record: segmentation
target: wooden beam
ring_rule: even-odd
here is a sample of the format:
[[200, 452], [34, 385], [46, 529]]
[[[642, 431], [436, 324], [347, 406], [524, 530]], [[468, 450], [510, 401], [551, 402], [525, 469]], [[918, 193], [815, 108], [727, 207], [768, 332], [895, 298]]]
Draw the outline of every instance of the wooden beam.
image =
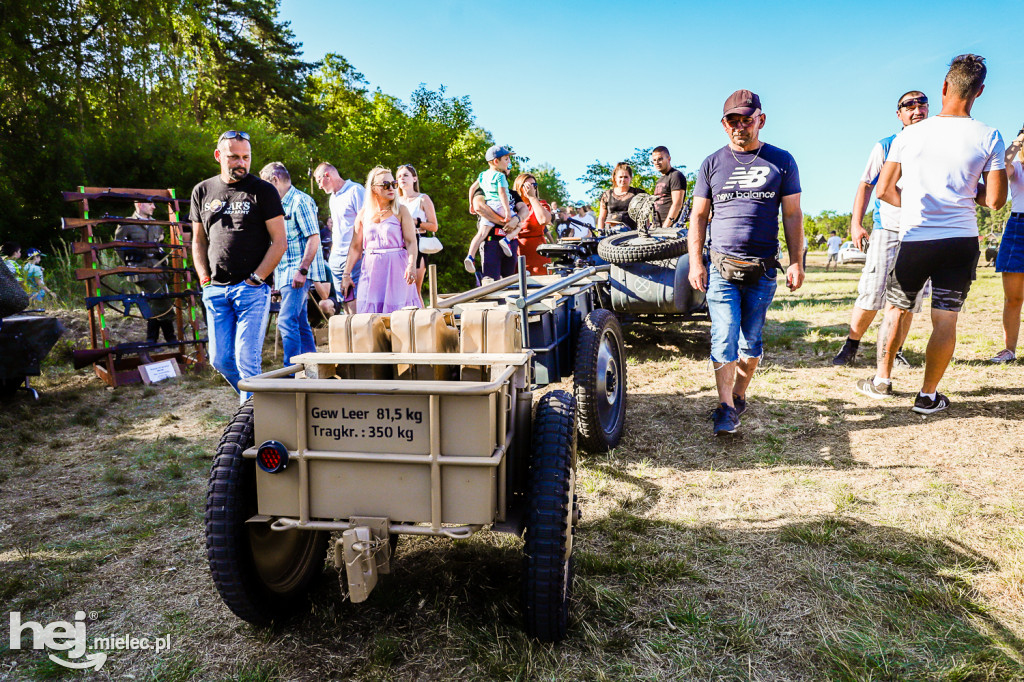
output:
[[135, 219], [127, 217], [109, 216], [94, 219], [76, 218], [62, 218], [62, 229], [79, 229], [83, 227], [104, 224], [130, 224], [153, 225], [176, 225], [180, 227], [191, 227], [191, 223], [186, 221], [149, 220]]
[[117, 248], [122, 249], [153, 249], [157, 248], [178, 249], [185, 249], [190, 248], [183, 244], [175, 244], [155, 242], [131, 242], [122, 241], [118, 242], [91, 243], [79, 242], [73, 243], [73, 253], [78, 254], [83, 254], [92, 251], [99, 251]]
[[186, 268], [172, 268], [168, 267], [164, 268], [138, 267], [123, 266], [107, 269], [79, 268], [75, 270], [75, 278], [78, 280], [84, 280], [111, 275], [157, 274], [177, 272], [189, 272], [190, 270]]
[[178, 201], [171, 197], [169, 190], [139, 190], [119, 188], [96, 188], [86, 187], [84, 192], [62, 192], [62, 196], [65, 201], [98, 200], [126, 200], [142, 202], [163, 203], [172, 203]]

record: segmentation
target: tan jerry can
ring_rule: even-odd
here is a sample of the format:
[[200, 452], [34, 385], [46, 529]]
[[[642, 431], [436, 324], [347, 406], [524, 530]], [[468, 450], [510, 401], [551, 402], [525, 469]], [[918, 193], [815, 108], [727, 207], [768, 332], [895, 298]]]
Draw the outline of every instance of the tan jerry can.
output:
[[[391, 312], [391, 350], [396, 353], [458, 353], [459, 335], [454, 323], [454, 315], [452, 311], [429, 308], [407, 308]], [[399, 364], [396, 369], [398, 379], [413, 380], [450, 380], [456, 368], [437, 365], [433, 369]]]
[[[377, 313], [356, 313], [331, 316], [329, 324], [328, 353], [384, 353], [391, 352], [391, 337], [388, 316]], [[348, 366], [338, 365], [338, 376], [343, 379], [370, 379], [387, 380], [393, 378], [393, 366], [389, 364], [379, 365], [358, 365]]]
[[[463, 310], [460, 318], [461, 329], [459, 353], [510, 353], [522, 351], [521, 318], [517, 313], [507, 309], [490, 307]], [[467, 381], [489, 381], [488, 368], [483, 366], [464, 366], [461, 371], [461, 379]]]

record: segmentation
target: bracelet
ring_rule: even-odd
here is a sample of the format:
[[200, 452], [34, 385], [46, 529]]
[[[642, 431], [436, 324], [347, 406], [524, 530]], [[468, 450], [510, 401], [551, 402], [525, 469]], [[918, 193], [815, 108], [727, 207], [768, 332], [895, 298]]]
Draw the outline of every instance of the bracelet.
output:
[[249, 279], [253, 280], [257, 285], [261, 285], [265, 284], [264, 279], [259, 276], [254, 272], [250, 274]]
[[200, 280], [200, 286], [203, 287], [209, 286], [211, 283], [211, 278], [212, 277], [208, 276]]

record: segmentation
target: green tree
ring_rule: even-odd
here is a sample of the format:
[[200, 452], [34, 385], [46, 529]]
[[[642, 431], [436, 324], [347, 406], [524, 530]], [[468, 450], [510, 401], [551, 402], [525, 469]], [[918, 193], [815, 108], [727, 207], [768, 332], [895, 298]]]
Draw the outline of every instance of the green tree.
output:
[[570, 201], [566, 185], [559, 172], [552, 166], [548, 164], [542, 164], [533, 168], [529, 172], [533, 174], [538, 184], [538, 194], [544, 200], [550, 202], [555, 201], [562, 207]]
[[979, 231], [980, 235], [984, 237], [1001, 234], [1006, 223], [1012, 211], [1011, 203], [1008, 201], [1003, 207], [996, 211], [980, 206], [976, 206], [976, 213]]

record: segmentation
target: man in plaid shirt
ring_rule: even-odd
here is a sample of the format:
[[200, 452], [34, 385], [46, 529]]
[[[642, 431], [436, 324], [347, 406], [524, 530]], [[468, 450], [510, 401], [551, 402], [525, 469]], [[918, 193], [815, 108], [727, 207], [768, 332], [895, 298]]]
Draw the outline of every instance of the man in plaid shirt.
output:
[[274, 272], [274, 281], [281, 294], [281, 306], [278, 318], [278, 328], [281, 333], [285, 366], [289, 365], [293, 356], [316, 351], [315, 341], [308, 319], [306, 301], [312, 281], [326, 281], [325, 266], [320, 247], [320, 233], [316, 205], [312, 197], [298, 190], [292, 185], [289, 172], [281, 162], [272, 162], [261, 170], [260, 177], [274, 186], [280, 195], [285, 214], [287, 249]]

